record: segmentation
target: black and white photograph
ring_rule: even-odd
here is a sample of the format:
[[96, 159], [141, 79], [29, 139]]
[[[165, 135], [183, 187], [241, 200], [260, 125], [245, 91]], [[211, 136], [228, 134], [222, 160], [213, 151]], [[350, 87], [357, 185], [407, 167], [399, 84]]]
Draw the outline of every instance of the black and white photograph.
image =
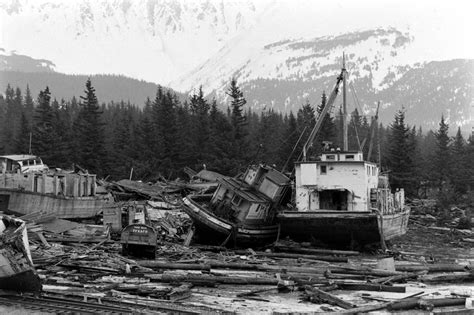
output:
[[0, 314], [454, 314], [474, 314], [474, 2], [465, 0], [0, 0]]

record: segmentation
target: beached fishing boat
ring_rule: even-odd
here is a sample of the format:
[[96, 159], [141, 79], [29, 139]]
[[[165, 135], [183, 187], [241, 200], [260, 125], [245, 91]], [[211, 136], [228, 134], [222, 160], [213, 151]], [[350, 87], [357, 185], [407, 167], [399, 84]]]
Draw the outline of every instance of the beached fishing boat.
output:
[[406, 233], [410, 209], [404, 202], [404, 188], [397, 188], [394, 192], [390, 189], [387, 174], [382, 174], [378, 165], [365, 159], [361, 151], [348, 150], [346, 118], [345, 89], [343, 91], [343, 113], [344, 117], [343, 138], [343, 149], [326, 147], [320, 156], [313, 160], [307, 157], [307, 152], [320, 128], [326, 114], [331, 111], [341, 83], [345, 88], [346, 72], [344, 64], [342, 70], [324, 108], [320, 114], [312, 131], [303, 148], [303, 160], [295, 163], [294, 207], [290, 210], [278, 212], [278, 220], [281, 225], [281, 236], [297, 240], [316, 241], [334, 245], [365, 245], [373, 243], [379, 243], [385, 246], [385, 241]]
[[41, 291], [41, 283], [33, 265], [32, 259], [29, 247], [27, 232], [25, 222], [19, 219], [4, 215], [0, 215], [0, 289], [16, 291]]
[[0, 157], [0, 211], [23, 215], [39, 211], [43, 211], [54, 214], [59, 218], [93, 218], [104, 208], [110, 206], [113, 199], [111, 195], [105, 191], [100, 192], [96, 184], [96, 174], [67, 172], [59, 170], [49, 170], [38, 157], [31, 155], [9, 155]]
[[189, 195], [183, 199], [185, 212], [192, 218], [199, 241], [221, 245], [252, 245], [267, 244], [275, 241], [278, 235], [279, 227], [275, 220], [276, 211], [286, 202], [290, 199], [290, 179], [282, 173], [267, 165], [253, 165], [239, 178], [223, 177], [218, 179], [219, 184], [213, 195]]

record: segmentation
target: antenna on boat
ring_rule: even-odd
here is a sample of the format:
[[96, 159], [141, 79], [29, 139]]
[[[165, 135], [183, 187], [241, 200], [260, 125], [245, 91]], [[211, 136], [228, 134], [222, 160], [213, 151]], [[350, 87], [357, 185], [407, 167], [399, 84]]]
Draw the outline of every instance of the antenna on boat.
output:
[[343, 83], [343, 118], [342, 116], [343, 122], [343, 151], [348, 151], [348, 132], [347, 123], [346, 118], [347, 120], [346, 90], [346, 75], [345, 58], [345, 54], [343, 51], [343, 63], [342, 67]]

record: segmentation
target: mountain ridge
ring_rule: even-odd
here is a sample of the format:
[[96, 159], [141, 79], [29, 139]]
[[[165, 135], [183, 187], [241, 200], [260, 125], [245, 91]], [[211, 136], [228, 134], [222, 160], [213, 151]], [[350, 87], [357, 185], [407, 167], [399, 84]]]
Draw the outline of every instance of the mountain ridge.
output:
[[[9, 50], [14, 52], [10, 56], [42, 60], [42, 65], [30, 71], [54, 71], [67, 74], [117, 74], [170, 87], [187, 95], [202, 86], [207, 97], [216, 99], [225, 106], [229, 104], [225, 92], [231, 77], [237, 78], [250, 105], [259, 110], [270, 108], [285, 112], [295, 110], [308, 99], [313, 104], [318, 103], [323, 90], [330, 91], [341, 65], [343, 50], [347, 56], [347, 67], [350, 73], [349, 83], [355, 87], [362, 112], [371, 114], [378, 98], [382, 101], [386, 123], [395, 109], [402, 106], [416, 114], [412, 121], [431, 128], [444, 112], [452, 124], [466, 127], [473, 122], [473, 91], [472, 48], [469, 30], [474, 27], [468, 8], [444, 2], [433, 4], [427, 1], [412, 2], [388, 1], [383, 3], [367, 1], [317, 4], [309, 0], [290, 1], [280, 0], [237, 0], [233, 1], [213, 0], [190, 1], [182, 0], [159, 0], [139, 1], [121, 0], [107, 1], [79, 0], [70, 2], [61, 0], [3, 0], [0, 4], [0, 20], [4, 29], [1, 57]], [[0, 70], [27, 70], [12, 68], [0, 63]], [[131, 98], [140, 105], [144, 100], [136, 95]], [[24, 59], [24, 65], [33, 66], [28, 59]], [[145, 88], [142, 93], [147, 93], [152, 88]], [[128, 89], [122, 87], [118, 95]], [[7, 64], [14, 62], [11, 57]]]

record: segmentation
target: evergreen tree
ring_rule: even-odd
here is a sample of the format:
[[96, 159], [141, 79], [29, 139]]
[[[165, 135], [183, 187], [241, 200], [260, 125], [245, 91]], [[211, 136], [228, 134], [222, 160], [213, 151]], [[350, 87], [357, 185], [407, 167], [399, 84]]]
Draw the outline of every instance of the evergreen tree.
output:
[[[331, 142], [333, 145], [336, 140], [336, 127], [333, 119], [328, 112], [324, 118], [323, 122], [318, 133], [315, 138], [314, 145], [314, 154], [319, 155], [322, 151], [323, 146], [325, 141]], [[319, 118], [323, 110], [326, 105], [327, 99], [326, 94], [323, 92], [321, 99], [321, 103], [318, 106], [316, 110]]]
[[246, 121], [245, 117], [243, 114], [243, 108], [247, 102], [243, 95], [243, 93], [237, 85], [237, 82], [235, 78], [231, 78], [230, 86], [226, 94], [231, 97], [231, 120], [234, 131], [234, 139], [237, 141], [243, 138], [246, 134], [244, 130], [244, 126]]
[[252, 160], [256, 162], [262, 162], [282, 167], [284, 162], [279, 159], [279, 149], [282, 144], [282, 120], [280, 116], [272, 110], [261, 112], [259, 129], [256, 135], [257, 143], [261, 146], [256, 148], [256, 152]]
[[55, 98], [51, 104], [52, 116], [52, 130], [51, 139], [54, 144], [54, 148], [51, 154], [50, 161], [50, 165], [55, 167], [64, 168], [69, 167], [72, 162], [70, 159], [71, 157], [70, 153], [71, 151], [70, 147], [71, 133], [70, 123], [66, 105], [63, 99], [60, 104]]
[[161, 86], [159, 87], [157, 93], [153, 106], [153, 115], [155, 139], [154, 146], [155, 153], [157, 156], [159, 165], [156, 170], [164, 176], [169, 177], [176, 175], [176, 162], [179, 156], [179, 149], [176, 145], [178, 141], [177, 136], [178, 135], [177, 126], [176, 108], [178, 104], [177, 98], [170, 91], [164, 92]]
[[295, 155], [299, 153], [296, 152], [296, 148], [299, 137], [296, 118], [291, 111], [289, 115], [285, 121], [286, 130], [284, 131], [284, 135], [285, 143], [281, 146], [280, 155], [284, 160], [282, 168], [283, 173], [284, 172], [293, 170], [296, 159]]
[[0, 154], [5, 154], [4, 147], [3, 127], [5, 124], [6, 103], [6, 101], [3, 95], [4, 94], [0, 94], [0, 133], [1, 131], [0, 138]]
[[362, 120], [360, 115], [357, 109], [356, 109], [351, 113], [350, 122], [348, 126], [348, 149], [351, 150], [360, 150], [361, 148], [361, 144], [363, 132], [361, 132], [362, 130]]
[[474, 131], [469, 138], [469, 139], [466, 146], [465, 153], [465, 165], [468, 165], [466, 177], [467, 177], [467, 190], [470, 192], [471, 196], [474, 190], [474, 167], [472, 167], [472, 161], [474, 161]]
[[[303, 147], [315, 125], [316, 121], [315, 113], [313, 108], [307, 100], [306, 103], [298, 110], [297, 115], [297, 125], [298, 133], [302, 136], [301, 141], [297, 148], [296, 154], [297, 160], [302, 160], [302, 155]], [[314, 145], [310, 144], [310, 147], [307, 153], [307, 157], [313, 155]]]
[[75, 140], [75, 162], [92, 173], [102, 175], [103, 166], [105, 165], [106, 153], [104, 145], [104, 125], [101, 118], [102, 112], [96, 96], [94, 87], [93, 87], [90, 78], [86, 82], [85, 95], [80, 97], [81, 100], [80, 109], [76, 119], [74, 122]]
[[33, 103], [33, 101], [30, 90], [29, 85], [27, 85], [25, 94], [24, 103], [24, 107], [23, 111], [27, 120], [29, 124], [29, 128], [31, 129], [33, 125], [34, 101]]
[[394, 121], [390, 126], [390, 131], [388, 135], [387, 154], [387, 163], [390, 170], [390, 182], [393, 189], [398, 188], [404, 188], [408, 195], [414, 195], [416, 192], [414, 183], [416, 179], [415, 179], [413, 171], [413, 147], [410, 141], [410, 134], [408, 126], [405, 123], [405, 114], [403, 110], [400, 110], [396, 113]]
[[14, 152], [16, 140], [17, 132], [21, 110], [21, 91], [17, 88], [16, 92], [8, 83], [5, 93], [5, 102], [6, 106], [5, 111], [5, 116], [2, 127], [3, 143], [5, 152], [11, 154], [18, 153]]
[[55, 140], [53, 122], [53, 111], [50, 103], [51, 99], [49, 87], [46, 87], [44, 91], [40, 91], [37, 102], [37, 106], [35, 109], [33, 120], [32, 141], [32, 150], [33, 154], [40, 156], [46, 163], [50, 165], [54, 157], [54, 138]]
[[238, 157], [231, 154], [232, 150], [233, 130], [231, 122], [225, 114], [218, 110], [215, 99], [212, 103], [210, 111], [210, 143], [209, 150], [212, 152], [211, 159], [209, 163], [209, 169], [213, 170], [225, 175], [234, 175], [238, 173], [238, 168], [240, 164]]
[[450, 148], [451, 157], [452, 165], [449, 175], [450, 180], [454, 187], [457, 193], [466, 193], [469, 179], [469, 169], [472, 168], [467, 158], [466, 145], [467, 145], [462, 135], [460, 127], [458, 127], [458, 130]]
[[209, 141], [210, 133], [209, 114], [210, 106], [203, 96], [202, 85], [197, 94], [195, 93], [191, 96], [189, 104], [192, 116], [191, 115], [193, 122], [191, 128], [193, 129], [192, 136], [194, 144], [192, 150], [196, 163], [195, 168], [200, 167], [210, 159]]
[[139, 148], [137, 149], [140, 153], [139, 161], [135, 161], [134, 172], [137, 178], [148, 179], [153, 176], [153, 170], [156, 170], [159, 165], [154, 148], [155, 139], [153, 116], [154, 118], [153, 103], [148, 97], [139, 119], [137, 134]]
[[244, 107], [247, 102], [243, 95], [243, 93], [238, 86], [236, 78], [232, 78], [228, 89], [226, 93], [231, 99], [231, 113], [230, 117], [233, 130], [232, 145], [232, 150], [231, 154], [239, 158], [235, 160], [239, 162], [239, 169], [245, 167], [250, 161], [252, 153], [252, 150], [248, 150], [251, 146], [248, 139], [248, 123], [247, 118], [244, 114]]
[[451, 170], [451, 159], [449, 146], [450, 144], [450, 139], [448, 135], [449, 125], [445, 121], [444, 116], [442, 116], [439, 125], [439, 130], [435, 133], [436, 141], [436, 148], [433, 157], [432, 164], [433, 168], [432, 175], [432, 179], [436, 187], [441, 191], [445, 182], [449, 179]]
[[25, 113], [23, 111], [21, 114], [20, 122], [19, 133], [16, 139], [15, 150], [15, 152], [22, 153], [30, 153], [29, 149], [30, 139], [30, 133], [31, 131], [29, 123]]

